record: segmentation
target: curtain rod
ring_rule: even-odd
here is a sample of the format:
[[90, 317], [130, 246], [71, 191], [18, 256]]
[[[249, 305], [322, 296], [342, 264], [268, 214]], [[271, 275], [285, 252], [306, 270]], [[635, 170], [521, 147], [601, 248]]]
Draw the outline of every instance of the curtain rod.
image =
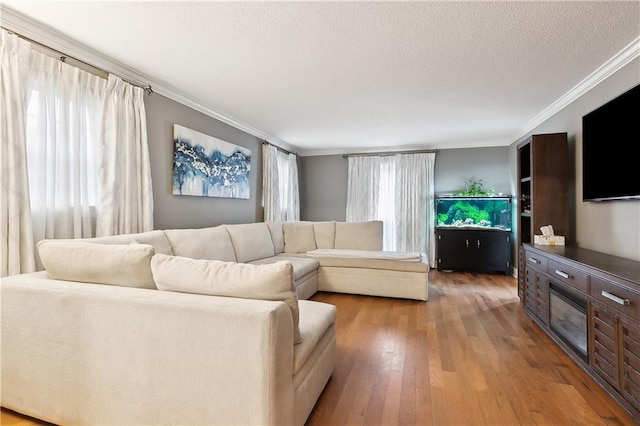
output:
[[265, 144], [270, 145], [274, 147], [278, 150], [284, 153], [288, 154], [292, 154], [296, 156], [298, 156], [298, 154], [294, 152], [289, 151], [277, 145], [271, 143], [265, 140], [263, 140], [263, 144]]
[[[70, 59], [83, 65], [90, 70], [85, 69], [85, 71], [106, 79], [109, 74], [117, 75], [96, 66], [74, 57], [66, 54], [58, 50], [22, 35], [12, 30], [10, 30], [4, 27], [0, 27], [24, 40], [26, 41], [56, 54], [58, 60], [64, 63]], [[153, 92], [151, 85], [142, 86], [118, 76], [120, 78], [124, 81], [136, 87], [142, 88], [147, 95], [151, 95]]]
[[439, 150], [420, 150], [408, 151], [398, 151], [378, 152], [364, 153], [342, 154], [342, 158], [356, 157], [371, 156], [390, 156], [398, 154], [407, 154], [430, 153], [437, 153]]

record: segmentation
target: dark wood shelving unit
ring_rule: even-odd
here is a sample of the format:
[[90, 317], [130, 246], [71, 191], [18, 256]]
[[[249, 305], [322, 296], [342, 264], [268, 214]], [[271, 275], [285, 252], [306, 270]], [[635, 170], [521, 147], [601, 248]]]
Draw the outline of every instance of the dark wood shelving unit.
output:
[[555, 234], [564, 236], [565, 240], [569, 240], [568, 203], [568, 148], [567, 133], [534, 134], [517, 146], [517, 175], [518, 179], [517, 210], [517, 229], [516, 242], [518, 249], [518, 293], [523, 304], [526, 298], [525, 284], [525, 277], [523, 271], [523, 253], [522, 244], [534, 244], [534, 235], [541, 234], [540, 227], [548, 225], [553, 225]]

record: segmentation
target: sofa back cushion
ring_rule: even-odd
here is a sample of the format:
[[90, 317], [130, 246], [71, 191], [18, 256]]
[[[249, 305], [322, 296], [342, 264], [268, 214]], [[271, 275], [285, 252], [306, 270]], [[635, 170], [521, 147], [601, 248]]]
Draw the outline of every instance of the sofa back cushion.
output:
[[284, 253], [284, 243], [283, 222], [277, 221], [265, 221], [268, 227], [271, 234], [273, 245], [274, 243], [274, 250], [275, 254]]
[[154, 247], [148, 244], [102, 244], [79, 241], [47, 240], [40, 240], [37, 246], [39, 255], [43, 265], [51, 279], [144, 288], [156, 289], [150, 266], [151, 259], [155, 252]]
[[368, 221], [366, 222], [337, 222], [335, 226], [335, 249], [373, 250], [382, 250], [383, 244], [383, 221]]
[[212, 227], [197, 229], [173, 229], [164, 231], [171, 245], [174, 255], [178, 256], [201, 259], [227, 261], [236, 262], [236, 258], [234, 248], [227, 229], [223, 226]]
[[129, 234], [125, 234], [103, 237], [80, 239], [74, 239], [58, 240], [61, 241], [76, 242], [80, 241], [92, 243], [107, 244], [128, 244], [135, 242], [142, 244], [148, 244], [153, 246], [156, 253], [169, 254], [173, 254], [172, 247], [163, 230], [155, 230], [141, 233]]
[[298, 298], [295, 291], [292, 265], [288, 262], [279, 262], [263, 265], [257, 265], [209, 260], [194, 259], [158, 254], [151, 260], [151, 266], [156, 284], [160, 290], [209, 295], [285, 302], [290, 308], [293, 320], [294, 342], [300, 343]]
[[314, 237], [316, 248], [321, 249], [333, 249], [335, 240], [335, 221], [312, 222], [310, 221], [283, 222], [275, 221], [267, 221], [266, 223], [271, 233], [272, 239], [274, 246], [275, 254], [279, 254], [285, 252], [284, 230], [283, 226], [290, 224], [296, 225], [299, 224], [308, 224], [313, 226]]
[[284, 237], [284, 253], [303, 253], [317, 249], [314, 232], [314, 227], [312, 223], [300, 222], [295, 222], [293, 223], [285, 223], [282, 225]]
[[224, 225], [230, 236], [235, 252], [237, 262], [244, 263], [263, 258], [270, 257], [275, 255], [275, 250], [270, 231], [265, 222], [260, 223], [255, 223], [232, 225]]
[[326, 222], [313, 222], [316, 246], [319, 249], [333, 249], [335, 246], [335, 233], [336, 221], [328, 221]]

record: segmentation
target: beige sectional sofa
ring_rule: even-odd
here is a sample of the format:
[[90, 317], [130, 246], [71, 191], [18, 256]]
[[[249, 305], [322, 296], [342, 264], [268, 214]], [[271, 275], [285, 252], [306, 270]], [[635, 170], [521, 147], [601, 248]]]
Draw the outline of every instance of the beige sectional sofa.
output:
[[[267, 222], [274, 245], [274, 256], [251, 261], [260, 264], [286, 259], [292, 262], [296, 273], [296, 285], [299, 297], [307, 298], [319, 291], [335, 292], [411, 299], [424, 301], [428, 300], [428, 276], [429, 266], [424, 253], [391, 253], [382, 251], [383, 225], [381, 220], [355, 223], [341, 222], [303, 222], [291, 223]], [[228, 228], [233, 238], [233, 229]], [[309, 265], [318, 265], [315, 270]], [[293, 243], [289, 249], [289, 241]]]
[[[2, 278], [1, 406], [57, 424], [304, 424], [332, 373], [336, 362], [335, 306], [308, 300], [317, 290], [427, 300], [427, 265], [422, 254], [382, 253], [382, 223], [299, 222], [287, 223], [268, 222], [197, 229], [158, 230], [145, 233], [79, 240], [43, 241], [38, 249], [48, 270]], [[280, 286], [281, 294], [272, 297], [264, 291], [272, 286]]]

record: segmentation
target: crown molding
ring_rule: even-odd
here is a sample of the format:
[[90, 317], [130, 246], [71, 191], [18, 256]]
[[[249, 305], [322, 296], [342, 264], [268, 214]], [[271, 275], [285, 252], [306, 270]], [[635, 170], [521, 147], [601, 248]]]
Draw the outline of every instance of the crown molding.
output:
[[10, 31], [93, 66], [118, 76], [125, 80], [142, 87], [150, 85], [154, 92], [182, 104], [260, 139], [265, 140], [290, 152], [296, 152], [297, 148], [278, 138], [231, 117], [216, 111], [208, 105], [190, 98], [177, 89], [161, 81], [155, 79], [80, 43], [66, 36], [54, 29], [30, 18], [0, 3], [0, 25]]
[[509, 137], [507, 141], [507, 145], [514, 143], [529, 135], [535, 128], [572, 103], [626, 65], [640, 56], [640, 35], [619, 52], [566, 93], [542, 111], [531, 120], [516, 133]]
[[399, 146], [369, 148], [365, 147], [355, 148], [344, 148], [309, 150], [299, 150], [297, 154], [301, 157], [326, 156], [331, 155], [357, 155], [364, 154], [368, 155], [373, 154], [382, 154], [402, 152], [405, 153], [418, 152], [427, 150], [431, 150], [435, 151], [443, 149], [475, 148], [494, 147], [506, 146], [506, 142], [493, 139], [484, 140], [457, 142], [453, 142], [445, 144], [419, 144]]

